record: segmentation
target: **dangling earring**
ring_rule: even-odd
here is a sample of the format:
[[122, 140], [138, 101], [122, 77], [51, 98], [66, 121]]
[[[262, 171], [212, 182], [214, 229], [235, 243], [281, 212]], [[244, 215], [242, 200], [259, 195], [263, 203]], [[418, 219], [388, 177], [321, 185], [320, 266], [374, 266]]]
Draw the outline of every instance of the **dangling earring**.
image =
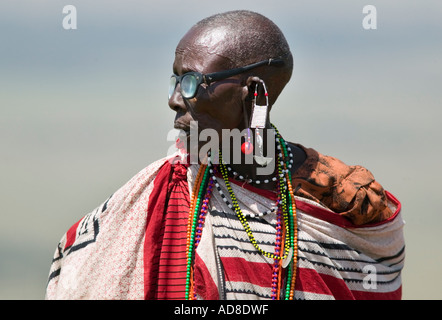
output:
[[266, 123], [267, 119], [268, 101], [268, 94], [267, 89], [265, 84], [262, 80], [260, 81], [263, 87], [266, 100], [266, 104], [264, 105], [257, 105], [258, 93], [258, 84], [256, 85], [255, 90], [253, 103], [253, 107], [250, 126], [252, 128], [265, 128]]
[[263, 157], [263, 139], [260, 133], [260, 129], [264, 129], [266, 125], [267, 120], [268, 104], [269, 106], [268, 99], [268, 94], [267, 89], [265, 83], [261, 79], [261, 83], [263, 87], [266, 100], [266, 105], [257, 105], [258, 93], [258, 83], [255, 88], [253, 107], [250, 127], [255, 129], [256, 137], [256, 142], [258, 146], [259, 154], [254, 156], [255, 161], [262, 166], [266, 166], [274, 159], [270, 157]]

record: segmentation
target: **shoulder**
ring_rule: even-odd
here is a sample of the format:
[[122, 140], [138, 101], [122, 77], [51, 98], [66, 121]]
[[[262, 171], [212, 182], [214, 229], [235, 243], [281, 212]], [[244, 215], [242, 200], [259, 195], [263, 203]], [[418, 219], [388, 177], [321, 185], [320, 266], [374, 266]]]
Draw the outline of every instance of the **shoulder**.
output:
[[301, 166], [299, 166], [293, 175], [293, 185], [295, 192], [298, 196], [304, 197], [322, 204], [335, 212], [340, 214], [351, 220], [354, 224], [358, 225], [381, 221], [390, 217], [392, 213], [388, 207], [386, 193], [382, 186], [377, 182], [374, 176], [369, 170], [362, 166], [358, 165], [348, 165], [342, 161], [332, 156], [324, 155], [313, 149], [297, 144], [296, 146], [304, 151], [305, 155], [305, 159]]

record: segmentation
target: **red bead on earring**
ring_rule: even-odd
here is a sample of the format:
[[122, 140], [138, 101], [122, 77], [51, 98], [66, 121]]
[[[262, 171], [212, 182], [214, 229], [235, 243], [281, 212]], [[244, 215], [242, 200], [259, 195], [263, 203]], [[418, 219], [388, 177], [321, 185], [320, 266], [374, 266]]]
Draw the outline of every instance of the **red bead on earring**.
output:
[[241, 149], [242, 153], [246, 154], [247, 155], [252, 153], [253, 151], [253, 146], [251, 142], [247, 141], [242, 144]]
[[249, 141], [251, 141], [251, 131], [249, 127], [247, 130], [247, 134], [246, 139], [248, 140], [241, 145], [241, 149], [242, 153], [246, 154], [247, 155], [252, 153], [253, 151], [253, 144]]

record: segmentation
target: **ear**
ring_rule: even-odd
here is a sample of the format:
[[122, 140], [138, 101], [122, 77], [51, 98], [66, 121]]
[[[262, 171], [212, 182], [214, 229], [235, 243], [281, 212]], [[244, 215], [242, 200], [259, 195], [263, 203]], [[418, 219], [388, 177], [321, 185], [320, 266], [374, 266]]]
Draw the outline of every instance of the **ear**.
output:
[[245, 85], [242, 89], [242, 99], [243, 103], [249, 102], [253, 100], [254, 98], [254, 94], [256, 85], [261, 82], [260, 78], [256, 76], [251, 76], [247, 78]]

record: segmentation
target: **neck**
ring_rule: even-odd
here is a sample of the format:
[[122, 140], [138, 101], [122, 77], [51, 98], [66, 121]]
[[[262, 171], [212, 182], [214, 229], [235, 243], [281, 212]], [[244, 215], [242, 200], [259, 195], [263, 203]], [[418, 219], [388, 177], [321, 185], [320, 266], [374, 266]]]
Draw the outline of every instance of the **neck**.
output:
[[277, 187], [278, 167], [279, 163], [278, 158], [280, 158], [281, 148], [276, 140], [276, 131], [272, 128], [266, 128], [268, 129], [250, 130], [249, 134], [240, 141], [244, 144], [250, 141], [253, 145], [253, 149], [251, 153], [245, 153], [243, 148], [241, 154], [237, 145], [231, 145], [227, 152], [223, 148], [223, 160], [226, 165], [229, 175], [236, 179], [263, 189], [269, 189], [273, 190]]

